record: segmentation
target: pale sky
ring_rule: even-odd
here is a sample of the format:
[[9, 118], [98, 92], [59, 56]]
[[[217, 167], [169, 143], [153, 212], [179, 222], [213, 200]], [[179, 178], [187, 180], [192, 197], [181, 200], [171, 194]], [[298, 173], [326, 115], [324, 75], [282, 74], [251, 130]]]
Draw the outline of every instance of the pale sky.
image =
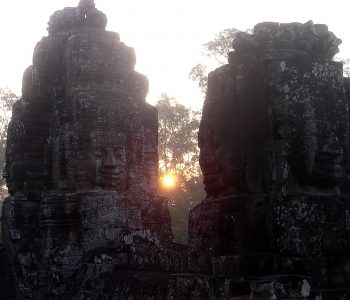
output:
[[[350, 10], [350, 0], [344, 0], [327, 1], [321, 0], [214, 0], [179, 0], [175, 1], [161, 0], [95, 0], [96, 7], [107, 15], [108, 21], [107, 29], [119, 33], [123, 42], [130, 46], [135, 48], [137, 59], [136, 70], [146, 75], [150, 82], [150, 92], [147, 98], [149, 102], [154, 104], [162, 92], [178, 99], [182, 103], [198, 109], [202, 107], [203, 97], [196, 84], [187, 77], [192, 67], [203, 60], [201, 56], [202, 44], [213, 39], [215, 34], [227, 28], [232, 27], [243, 30], [251, 28], [257, 23], [266, 21], [285, 22], [299, 22], [304, 23], [312, 19], [316, 23], [322, 23], [327, 24], [330, 30], [343, 40], [338, 56], [344, 58], [350, 58], [350, 28], [349, 24]], [[9, 87], [20, 95], [23, 70], [31, 64], [32, 54], [35, 46], [42, 36], [47, 35], [47, 23], [53, 12], [67, 6], [77, 6], [79, 0], [0, 0], [0, 34], [1, 38], [0, 57], [0, 87]]]

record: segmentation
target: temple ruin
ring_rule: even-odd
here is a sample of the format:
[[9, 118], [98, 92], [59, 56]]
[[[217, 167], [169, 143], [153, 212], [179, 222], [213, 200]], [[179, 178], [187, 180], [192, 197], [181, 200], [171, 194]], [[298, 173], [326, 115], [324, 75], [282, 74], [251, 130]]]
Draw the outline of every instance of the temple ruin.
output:
[[48, 34], [35, 47], [32, 64], [23, 74], [22, 98], [15, 103], [9, 128], [4, 175], [10, 195], [4, 200], [2, 216], [4, 250], [0, 250], [0, 299], [298, 299], [347, 299], [350, 295], [350, 224], [349, 113], [350, 81], [343, 78], [343, 63], [332, 60], [341, 42], [325, 25], [309, 23], [261, 23], [256, 25], [252, 33], [239, 33], [233, 43], [234, 51], [228, 54], [228, 63], [209, 74], [208, 88], [199, 131], [200, 165], [203, 173], [206, 198], [190, 212], [188, 247], [174, 243], [167, 200], [157, 194], [158, 174], [158, 133], [157, 110], [145, 101], [148, 90], [148, 78], [134, 70], [136, 60], [134, 50], [122, 43], [117, 33], [106, 31], [107, 16], [95, 8], [94, 0], [81, 0], [77, 7], [69, 7], [53, 13], [48, 24]]
[[[341, 41], [323, 25], [310, 22], [303, 24], [260, 23], [254, 27], [253, 34], [239, 33], [233, 44], [234, 51], [229, 54], [229, 63], [209, 74], [209, 81], [199, 133], [200, 161], [207, 196], [190, 214], [190, 241], [194, 271], [214, 274], [218, 278], [229, 278], [234, 290], [226, 290], [225, 295], [252, 293], [256, 297], [270, 295], [276, 299], [314, 297], [328, 291], [343, 293], [349, 288], [350, 274], [349, 167], [349, 99], [346, 95], [347, 80], [344, 85], [342, 62], [332, 61]], [[207, 291], [208, 295], [215, 292]]]
[[106, 31], [107, 17], [96, 9], [93, 1], [81, 0], [78, 7], [68, 8], [55, 12], [50, 18], [47, 37], [43, 37], [34, 49], [33, 64], [23, 74], [22, 98], [15, 104], [8, 134], [5, 175], [10, 195], [4, 202], [3, 219], [4, 245], [8, 256], [13, 264], [13, 271], [17, 284], [17, 297], [33, 299], [69, 298], [74, 295], [95, 298], [107, 289], [90, 276], [98, 278], [108, 270], [126, 269], [156, 271], [168, 270], [181, 271], [181, 257], [172, 255], [170, 250], [174, 247], [170, 216], [167, 206], [167, 200], [157, 195], [158, 165], [158, 126], [156, 109], [144, 101], [148, 90], [148, 78], [134, 70], [136, 58], [134, 50], [121, 42], [118, 33]]

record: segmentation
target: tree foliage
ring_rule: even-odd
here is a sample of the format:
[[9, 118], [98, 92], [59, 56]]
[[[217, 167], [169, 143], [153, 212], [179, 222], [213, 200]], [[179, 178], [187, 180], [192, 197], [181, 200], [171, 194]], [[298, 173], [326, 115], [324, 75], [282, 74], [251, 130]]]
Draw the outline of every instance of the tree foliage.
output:
[[197, 82], [199, 87], [204, 94], [206, 91], [207, 86], [208, 82], [208, 78], [206, 74], [207, 72], [207, 67], [200, 63], [198, 64], [192, 68], [189, 74], [189, 78], [192, 80]]
[[205, 195], [202, 176], [197, 176], [189, 179], [184, 182], [180, 185], [178, 185], [172, 189], [168, 189], [161, 186], [161, 194], [166, 197], [170, 200], [170, 204], [169, 208], [172, 220], [172, 227], [175, 239], [176, 242], [184, 244], [187, 244], [188, 236], [188, 225], [189, 213], [191, 209], [205, 198]]
[[156, 105], [158, 112], [159, 134], [159, 168], [161, 177], [165, 174], [170, 173], [175, 174], [178, 180], [176, 185], [172, 187], [166, 187], [160, 184], [160, 193], [170, 199], [170, 212], [172, 216], [173, 229], [176, 241], [182, 243], [186, 243], [187, 239], [188, 217], [189, 211], [193, 206], [204, 198], [204, 191], [201, 174], [198, 161], [199, 150], [197, 146], [197, 136], [199, 125], [200, 113], [180, 104], [174, 99], [163, 93]]
[[159, 165], [161, 173], [174, 173], [186, 180], [194, 176], [198, 176], [200, 172], [198, 161], [197, 134], [199, 126], [199, 119], [200, 113], [184, 106], [185, 105], [180, 104], [174, 99], [165, 94], [161, 94], [161, 99], [157, 102], [156, 106], [158, 110], [159, 136]]
[[232, 43], [235, 38], [236, 38], [237, 34], [242, 31], [235, 28], [227, 28], [216, 35], [213, 40], [208, 42], [203, 45], [204, 49], [204, 53], [205, 55], [215, 59], [219, 65], [224, 65], [227, 61], [227, 56], [228, 52], [232, 50]]
[[[236, 38], [237, 34], [242, 31], [235, 28], [227, 28], [220, 32], [215, 36], [213, 40], [203, 44], [203, 55], [210, 58], [216, 68], [226, 63], [228, 58], [227, 54], [232, 50], [232, 41]], [[207, 85], [208, 77], [207, 79], [208, 68], [207, 64], [199, 63], [191, 69], [189, 75], [190, 79], [197, 82], [199, 87], [205, 94]], [[246, 30], [246, 32], [250, 32], [250, 30]]]
[[343, 69], [344, 77], [345, 77], [349, 78], [350, 76], [350, 59], [344, 59], [343, 62], [344, 64]]
[[347, 78], [350, 78], [350, 60], [349, 58], [345, 58], [337, 57], [338, 56], [334, 57], [334, 59], [335, 61], [343, 63], [343, 76]]
[[[0, 167], [0, 171], [4, 170], [5, 162], [5, 153], [7, 138], [7, 131], [8, 127], [12, 114], [12, 107], [15, 102], [19, 97], [8, 88], [0, 88]], [[7, 194], [7, 190], [5, 184], [5, 180], [0, 175], [0, 198], [3, 199]]]

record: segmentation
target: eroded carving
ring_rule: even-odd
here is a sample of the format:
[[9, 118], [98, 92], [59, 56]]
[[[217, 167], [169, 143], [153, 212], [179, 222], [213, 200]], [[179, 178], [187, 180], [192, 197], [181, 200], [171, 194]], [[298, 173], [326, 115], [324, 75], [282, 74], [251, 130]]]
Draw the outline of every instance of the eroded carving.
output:
[[5, 201], [3, 222], [5, 249], [13, 264], [19, 298], [36, 299], [86, 297], [98, 298], [107, 292], [84, 284], [92, 279], [88, 264], [93, 261], [100, 267], [100, 257], [114, 256], [107, 273], [96, 273], [98, 284], [103, 287], [102, 281], [115, 277], [114, 270], [121, 268], [128, 268], [137, 274], [136, 270], [175, 271], [184, 268], [185, 257], [176, 257], [167, 250], [174, 247], [170, 216], [166, 199], [157, 195], [158, 159], [158, 129], [156, 109], [144, 101], [148, 91], [148, 79], [135, 71], [135, 51], [120, 41], [118, 34], [105, 31], [107, 20], [104, 14], [95, 8], [94, 1], [81, 0], [78, 7], [66, 8], [53, 14], [49, 22], [49, 35], [41, 40], [35, 48], [32, 65], [24, 72], [22, 98], [14, 105], [12, 120], [9, 127], [6, 155], [6, 167], [4, 171], [10, 195]]
[[[192, 268], [198, 272], [212, 272], [217, 276], [236, 278], [255, 276], [269, 276], [284, 273], [290, 274], [289, 283], [299, 281], [295, 276], [303, 275], [307, 283], [309, 275], [313, 284], [324, 287], [341, 288], [349, 283], [349, 274], [346, 270], [349, 259], [350, 242], [349, 237], [349, 216], [350, 201], [348, 191], [349, 133], [348, 95], [344, 92], [343, 64], [332, 61], [341, 41], [324, 25], [310, 23], [294, 24], [262, 23], [255, 26], [253, 34], [239, 33], [233, 44], [234, 51], [229, 54], [229, 64], [221, 67], [209, 74], [208, 87], [199, 133], [200, 161], [207, 198], [190, 212], [190, 239], [193, 262]], [[333, 281], [335, 275], [339, 281]]]
[[84, 150], [81, 151], [78, 164], [77, 175], [79, 190], [84, 190], [103, 189], [119, 191], [125, 191], [127, 187], [127, 154], [126, 135], [121, 133], [120, 135], [110, 131], [95, 131], [90, 133], [90, 143], [83, 146]]

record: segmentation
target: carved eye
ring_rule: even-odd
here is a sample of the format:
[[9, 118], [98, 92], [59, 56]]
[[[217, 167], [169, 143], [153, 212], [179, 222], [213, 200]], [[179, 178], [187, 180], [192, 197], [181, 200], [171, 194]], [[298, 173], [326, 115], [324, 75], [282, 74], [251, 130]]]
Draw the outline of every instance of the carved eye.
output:
[[318, 125], [318, 135], [322, 137], [327, 137], [331, 136], [335, 134], [335, 129], [333, 125], [327, 122], [319, 122]]
[[107, 151], [105, 149], [101, 148], [95, 148], [94, 151], [94, 157], [98, 159], [99, 159], [103, 158], [107, 156]]
[[116, 159], [124, 161], [125, 159], [125, 149], [121, 148], [116, 148], [112, 149], [114, 150], [114, 156]]
[[13, 155], [12, 154], [8, 154], [7, 158], [9, 163], [12, 162], [13, 162]]

